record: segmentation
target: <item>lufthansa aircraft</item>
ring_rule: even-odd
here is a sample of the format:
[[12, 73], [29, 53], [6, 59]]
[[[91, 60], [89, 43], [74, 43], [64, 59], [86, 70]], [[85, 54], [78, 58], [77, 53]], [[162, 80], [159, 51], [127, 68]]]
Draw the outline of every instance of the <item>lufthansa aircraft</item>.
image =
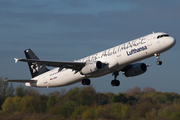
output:
[[[26, 86], [33, 87], [58, 87], [70, 85], [75, 83], [80, 82], [84, 85], [90, 85], [90, 79], [88, 78], [93, 78], [103, 76], [110, 73], [114, 76], [114, 80], [110, 81], [112, 86], [120, 86], [120, 81], [116, 79], [121, 70], [126, 77], [131, 77], [139, 75], [145, 73], [147, 70], [148, 65], [144, 63], [139, 63], [138, 61], [154, 56], [157, 58], [157, 65], [161, 65], [163, 63], [159, 59], [160, 54], [170, 49], [176, 44], [176, 40], [172, 37], [165, 33], [160, 32], [156, 33], [152, 32], [154, 33], [139, 38], [117, 46], [106, 50], [92, 55], [73, 62], [50, 61], [40, 60], [38, 58], [30, 49], [25, 50], [26, 59], [15, 59], [15, 64], [18, 61], [27, 62], [32, 76], [32, 80], [5, 80], [8, 82], [24, 82]], [[46, 66], [56, 67], [55, 69], [49, 70]]]

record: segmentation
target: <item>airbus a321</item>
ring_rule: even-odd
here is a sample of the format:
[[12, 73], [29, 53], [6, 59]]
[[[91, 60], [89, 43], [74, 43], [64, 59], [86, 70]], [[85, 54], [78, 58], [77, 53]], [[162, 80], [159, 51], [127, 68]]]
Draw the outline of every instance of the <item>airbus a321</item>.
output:
[[[116, 79], [121, 70], [126, 77], [131, 77], [135, 76], [140, 75], [146, 72], [149, 65], [143, 63], [137, 62], [150, 57], [155, 56], [157, 60], [157, 65], [161, 65], [163, 61], [160, 61], [160, 54], [170, 49], [176, 44], [176, 40], [172, 37], [165, 33], [160, 32], [156, 33], [152, 32], [154, 33], [139, 38], [117, 46], [81, 59], [73, 62], [51, 61], [39, 60], [37, 56], [33, 52], [30, 48], [24, 51], [25, 53], [26, 59], [15, 59], [15, 63], [18, 61], [27, 62], [33, 79], [26, 80], [28, 79], [20, 80], [5, 80], [8, 82], [23, 82], [26, 86], [33, 87], [58, 87], [70, 85], [75, 83], [80, 82], [84, 85], [90, 85], [90, 78], [100, 77], [112, 73], [115, 79], [110, 82], [112, 86], [120, 86], [120, 81]], [[56, 67], [50, 71], [46, 66]]]

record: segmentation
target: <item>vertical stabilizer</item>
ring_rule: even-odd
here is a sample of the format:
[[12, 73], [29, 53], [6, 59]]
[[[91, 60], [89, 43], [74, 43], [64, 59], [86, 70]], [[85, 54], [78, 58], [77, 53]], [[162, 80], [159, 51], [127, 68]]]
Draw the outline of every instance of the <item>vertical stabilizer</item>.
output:
[[[40, 65], [36, 63], [28, 63], [28, 64], [32, 77], [33, 78], [39, 75], [48, 71], [50, 70], [46, 68], [45, 65]], [[24, 51], [25, 55], [27, 59], [38, 59], [39, 61], [39, 58], [35, 55], [31, 49], [28, 49]]]

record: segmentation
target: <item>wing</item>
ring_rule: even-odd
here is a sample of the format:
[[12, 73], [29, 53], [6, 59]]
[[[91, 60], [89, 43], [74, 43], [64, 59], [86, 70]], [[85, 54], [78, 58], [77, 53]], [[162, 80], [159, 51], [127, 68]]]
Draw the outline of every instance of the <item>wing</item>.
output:
[[19, 82], [23, 83], [30, 82], [37, 82], [37, 80], [5, 80], [5, 82]]
[[68, 68], [74, 70], [80, 71], [86, 64], [85, 62], [66, 62], [52, 61], [48, 61], [33, 59], [16, 59], [15, 57], [15, 62], [19, 61], [31, 63], [36, 63], [40, 65], [48, 66], [55, 67], [60, 67], [60, 71], [61, 70], [64, 68]]

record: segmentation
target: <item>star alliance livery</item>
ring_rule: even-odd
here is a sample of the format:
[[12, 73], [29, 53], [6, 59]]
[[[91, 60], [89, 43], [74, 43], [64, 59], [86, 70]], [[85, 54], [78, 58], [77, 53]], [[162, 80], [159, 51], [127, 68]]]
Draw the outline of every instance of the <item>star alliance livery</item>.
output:
[[[139, 63], [138, 61], [154, 56], [157, 58], [157, 65], [161, 65], [163, 63], [159, 59], [160, 54], [170, 49], [176, 44], [176, 40], [172, 37], [165, 33], [160, 32], [156, 33], [152, 32], [154, 33], [139, 38], [117, 46], [106, 50], [92, 55], [73, 62], [51, 61], [47, 61], [41, 60], [35, 55], [31, 49], [24, 50], [26, 59], [15, 59], [15, 63], [19, 62], [17, 61], [27, 62], [32, 76], [32, 80], [5, 80], [8, 82], [24, 82], [26, 86], [33, 87], [58, 87], [70, 85], [75, 83], [80, 82], [84, 85], [90, 85], [91, 82], [89, 78], [100, 77], [110, 73], [114, 76], [114, 80], [110, 81], [112, 86], [120, 86], [120, 81], [116, 79], [121, 70], [126, 77], [131, 77], [139, 75], [145, 73], [147, 70], [148, 65], [144, 63]], [[56, 67], [50, 71], [46, 66]]]

